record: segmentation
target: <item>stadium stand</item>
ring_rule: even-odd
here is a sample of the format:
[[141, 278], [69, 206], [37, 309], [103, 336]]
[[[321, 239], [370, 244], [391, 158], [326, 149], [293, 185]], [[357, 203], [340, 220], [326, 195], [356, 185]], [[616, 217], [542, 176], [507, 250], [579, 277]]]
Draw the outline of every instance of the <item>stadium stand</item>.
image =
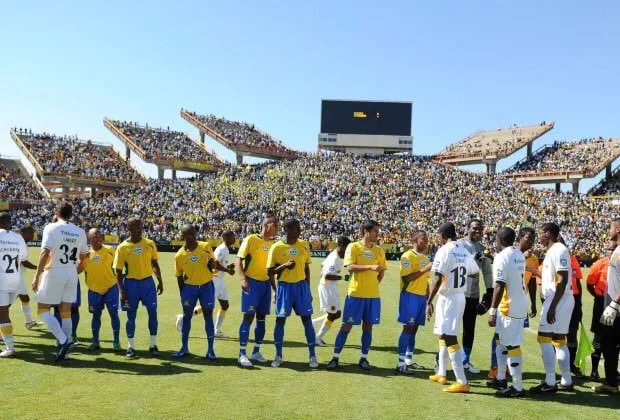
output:
[[88, 187], [95, 189], [115, 189], [145, 181], [141, 174], [127, 162], [122, 159], [116, 150], [110, 145], [106, 145], [86, 140], [81, 140], [74, 136], [59, 136], [47, 133], [34, 133], [30, 130], [13, 128], [10, 134], [17, 145], [35, 168], [38, 177], [47, 188], [60, 187], [66, 195], [70, 190]]
[[459, 165], [486, 164], [488, 173], [495, 173], [496, 162], [514, 153], [523, 147], [527, 147], [527, 155], [531, 155], [533, 142], [553, 128], [555, 123], [542, 121], [539, 125], [516, 126], [487, 131], [479, 131], [474, 133], [458, 143], [452, 144], [434, 157], [438, 161], [448, 164]]
[[612, 197], [616, 198], [620, 196], [620, 167], [617, 167], [613, 172], [606, 174], [608, 175], [604, 178], [596, 185], [590, 190], [589, 195], [593, 196], [602, 197]]
[[[229, 229], [242, 236], [255, 231], [266, 213], [271, 212], [282, 218], [294, 216], [302, 221], [304, 238], [315, 244], [326, 244], [342, 233], [357, 239], [362, 220], [372, 217], [383, 224], [382, 244], [398, 251], [408, 244], [413, 230], [423, 229], [431, 233], [441, 223], [448, 220], [456, 223], [461, 234], [465, 234], [467, 223], [474, 217], [481, 218], [486, 223], [485, 240], [490, 246], [495, 232], [502, 225], [535, 227], [552, 220], [561, 225], [567, 242], [583, 262], [598, 257], [607, 226], [607, 220], [618, 211], [606, 200], [590, 200], [585, 196], [542, 190], [499, 176], [466, 172], [417, 156], [381, 156], [369, 157], [334, 154], [314, 154], [292, 161], [267, 163], [249, 166], [228, 166], [215, 173], [200, 175], [190, 179], [166, 180], [151, 180], [118, 193], [102, 197], [75, 199], [77, 212], [85, 227], [100, 226], [109, 235], [127, 236], [126, 219], [139, 214], [145, 222], [145, 234], [160, 243], [168, 243], [179, 238], [179, 230], [184, 223], [190, 222], [199, 224], [202, 238], [217, 238], [222, 230]], [[39, 232], [52, 215], [52, 204], [17, 214], [17, 220], [22, 218], [35, 224]]]
[[163, 179], [164, 170], [168, 169], [172, 170], [172, 177], [176, 178], [176, 170], [201, 173], [214, 171], [225, 164], [211, 151], [207, 150], [205, 146], [194, 141], [184, 133], [168, 129], [156, 128], [146, 125], [142, 126], [134, 122], [123, 122], [104, 118], [104, 125], [126, 145], [126, 159], [130, 158], [130, 150], [137, 154], [144, 162], [155, 164], [158, 168], [158, 178]]
[[517, 181], [534, 184], [543, 184], [556, 183], [556, 190], [559, 190], [559, 183], [568, 182], [573, 185], [573, 192], [578, 192], [580, 179], [596, 177], [601, 171], [606, 170], [606, 177], [611, 176], [611, 165], [620, 155], [620, 139], [614, 138], [606, 139], [600, 137], [568, 142], [555, 142], [539, 149], [534, 155], [519, 162], [504, 172], [505, 175]]
[[244, 122], [239, 122], [217, 117], [213, 115], [201, 115], [181, 109], [180, 113], [181, 117], [197, 128], [199, 129], [201, 141], [203, 144], [205, 134], [212, 138], [227, 148], [235, 152], [237, 156], [237, 164], [241, 164], [244, 156], [251, 156], [273, 160], [294, 159], [299, 157], [300, 153], [287, 147], [280, 141], [274, 138], [267, 133], [261, 131], [252, 124]]
[[4, 157], [0, 157], [0, 201], [5, 202], [28, 202], [45, 200], [46, 196], [35, 180], [31, 179], [26, 170], [18, 159]]

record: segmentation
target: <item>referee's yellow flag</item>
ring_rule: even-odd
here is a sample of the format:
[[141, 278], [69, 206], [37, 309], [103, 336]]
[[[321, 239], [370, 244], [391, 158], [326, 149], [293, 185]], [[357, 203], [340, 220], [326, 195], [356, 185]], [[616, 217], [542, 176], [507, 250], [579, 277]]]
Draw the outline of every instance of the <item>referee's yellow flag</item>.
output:
[[588, 336], [587, 332], [582, 323], [580, 323], [581, 330], [578, 345], [577, 351], [575, 359], [575, 365], [583, 372], [585, 371], [586, 365], [587, 360], [594, 351], [594, 348]]

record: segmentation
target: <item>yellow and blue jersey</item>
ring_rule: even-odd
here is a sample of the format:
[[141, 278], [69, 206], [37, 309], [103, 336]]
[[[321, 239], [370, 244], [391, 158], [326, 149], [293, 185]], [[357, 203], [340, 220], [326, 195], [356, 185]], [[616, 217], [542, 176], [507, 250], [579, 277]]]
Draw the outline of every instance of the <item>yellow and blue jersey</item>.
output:
[[213, 278], [213, 274], [208, 267], [209, 260], [214, 260], [214, 255], [211, 246], [206, 242], [198, 241], [197, 247], [192, 251], [187, 250], [183, 245], [176, 253], [175, 257], [176, 277], [184, 276], [184, 284], [199, 286], [211, 282]]
[[[367, 248], [360, 242], [355, 242], [348, 245], [345, 253], [344, 264], [346, 267], [352, 264], [359, 265], [378, 265], [384, 269], [387, 269], [387, 264], [384, 249], [374, 244], [371, 248]], [[357, 272], [351, 273], [348, 291], [348, 296], [363, 298], [380, 298], [378, 272], [367, 270], [369, 271]]]
[[97, 251], [90, 249], [89, 258], [85, 259], [82, 263], [88, 288], [95, 293], [102, 294], [116, 284], [116, 276], [113, 271], [113, 267], [115, 252], [113, 247], [106, 245], [102, 245], [102, 248]]
[[121, 270], [125, 267], [127, 268], [126, 277], [130, 279], [142, 280], [153, 276], [152, 261], [156, 261], [158, 258], [157, 248], [155, 242], [149, 239], [143, 237], [138, 243], [133, 243], [129, 238], [119, 245], [116, 251], [114, 262], [114, 269]]
[[271, 240], [262, 239], [258, 234], [253, 234], [246, 237], [242, 242], [237, 254], [238, 258], [244, 259], [244, 269], [246, 276], [259, 281], [266, 281], [270, 278], [267, 273], [267, 262], [269, 250], [275, 241]]
[[311, 256], [309, 246], [307, 242], [299, 239], [295, 244], [291, 245], [287, 244], [283, 239], [273, 244], [270, 249], [267, 262], [267, 268], [272, 268], [286, 263], [292, 260], [295, 262], [294, 268], [285, 270], [281, 272], [278, 278], [279, 282], [296, 283], [305, 279], [305, 265], [311, 263]]
[[430, 263], [429, 259], [426, 255], [419, 253], [412, 249], [403, 254], [400, 260], [400, 278], [401, 276], [400, 285], [401, 291], [412, 293], [418, 295], [426, 295], [427, 288], [429, 283], [430, 272], [425, 273], [413, 281], [403, 282], [402, 277], [419, 271]]

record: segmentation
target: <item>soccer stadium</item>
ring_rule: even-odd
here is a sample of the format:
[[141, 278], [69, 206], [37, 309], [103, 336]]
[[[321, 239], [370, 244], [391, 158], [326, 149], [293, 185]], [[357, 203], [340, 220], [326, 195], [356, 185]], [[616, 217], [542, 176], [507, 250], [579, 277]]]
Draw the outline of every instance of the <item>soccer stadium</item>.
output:
[[[351, 10], [343, 5], [287, 5], [267, 16], [257, 7], [191, 3], [190, 13], [164, 4], [147, 11], [135, 5], [113, 5], [112, 10], [10, 6], [7, 11], [37, 32], [20, 38], [7, 51], [17, 65], [0, 71], [0, 129], [3, 135], [0, 153], [0, 397], [6, 418], [218, 417], [223, 418], [426, 418], [453, 415], [465, 418], [617, 418], [620, 411], [620, 130], [613, 100], [620, 92], [611, 74], [585, 65], [573, 78], [560, 74], [573, 50], [583, 49], [584, 61], [620, 65], [591, 45], [596, 39], [613, 49], [620, 32], [607, 18], [620, 10], [559, 11], [563, 18], [597, 33], [578, 45], [549, 36], [569, 31], [561, 22], [541, 22], [558, 11], [552, 6], [456, 6], [452, 11], [395, 1], [394, 10]], [[461, 49], [442, 36], [430, 42], [437, 50], [427, 51], [417, 36], [434, 37], [425, 18], [438, 22], [441, 15], [456, 39], [474, 25], [486, 25], [495, 35], [472, 29]], [[355, 16], [366, 24], [346, 21], [317, 35], [311, 16]], [[533, 51], [505, 31], [507, 27], [536, 34], [545, 50]], [[504, 55], [506, 42], [515, 47], [511, 58], [485, 56], [487, 49]], [[1, 33], [23, 34], [21, 24], [11, 23]], [[67, 29], [49, 32], [44, 26], [52, 20]], [[403, 62], [412, 74], [386, 65]], [[145, 19], [142, 33], [131, 14]], [[410, 29], [404, 16], [409, 14], [418, 25]], [[341, 67], [353, 72], [347, 76], [333, 74]], [[550, 56], [558, 63], [542, 64]]]

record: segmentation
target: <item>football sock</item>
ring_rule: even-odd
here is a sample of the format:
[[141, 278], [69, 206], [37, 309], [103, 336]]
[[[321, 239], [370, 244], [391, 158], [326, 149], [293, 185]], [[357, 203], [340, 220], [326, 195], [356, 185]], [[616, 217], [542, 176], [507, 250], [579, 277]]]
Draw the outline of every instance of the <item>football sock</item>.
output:
[[314, 328], [312, 322], [312, 321], [309, 317], [302, 321], [309, 350], [309, 357], [316, 357], [315, 351], [316, 343], [316, 337]]
[[501, 344], [496, 344], [497, 371], [497, 377], [496, 375], [497, 380], [506, 380], [506, 370], [508, 362], [508, 352], [507, 347]]
[[327, 332], [331, 327], [333, 323], [333, 321], [331, 321], [325, 317], [322, 323], [321, 327], [319, 331], [316, 335], [316, 338], [321, 339]]
[[369, 352], [371, 346], [372, 340], [372, 330], [364, 330], [362, 331], [361, 342], [361, 357], [366, 358]]
[[[254, 347], [252, 353], [255, 354], [260, 352], [260, 348], [263, 342], [266, 332], [266, 323], [265, 319], [259, 320], [261, 319], [256, 319], [255, 327], [254, 331], [255, 337]], [[248, 335], [249, 337], [249, 332]]]
[[128, 338], [128, 347], [134, 349], [135, 349], [135, 339], [133, 337], [129, 337], [131, 338]]
[[57, 319], [47, 310], [44, 312], [40, 312], [39, 315], [47, 325], [48, 329], [54, 336], [60, 344], [64, 344], [67, 340], [67, 336], [65, 335], [61, 326]]
[[591, 356], [592, 368], [592, 372], [598, 372], [599, 364], [601, 356], [601, 346], [600, 341], [598, 341], [596, 336], [592, 342], [593, 348], [594, 346], [594, 351]]
[[128, 338], [134, 338], [135, 334], [135, 330], [136, 326], [135, 322], [137, 314], [138, 313], [134, 310], [129, 310], [126, 312], [127, 314], [126, 329], [126, 333]]
[[411, 338], [412, 335], [402, 331], [398, 343], [398, 366], [401, 366], [405, 364], [405, 360], [407, 349], [410, 344]]
[[119, 339], [120, 331], [120, 319], [119, 317], [118, 310], [108, 308], [108, 312], [111, 320], [111, 325], [113, 333], [113, 338], [114, 342], [120, 342], [120, 337]]
[[79, 308], [75, 307], [71, 309], [72, 333], [72, 336], [77, 336], [77, 330], [80, 320], [80, 315]]
[[147, 306], [148, 320], [148, 326], [149, 332], [151, 336], [156, 336], [158, 332], [158, 319], [157, 308], [153, 306], [149, 306], [148, 308]]
[[312, 319], [312, 322], [315, 327], [322, 323], [323, 323], [324, 326], [324, 322], [327, 318], [328, 314], [326, 313], [316, 318]]
[[569, 345], [567, 345], [567, 347], [569, 354], [570, 366], [574, 366], [575, 364], [576, 355], [577, 351], [577, 343], [572, 343]]
[[0, 324], [0, 333], [4, 341], [7, 350], [11, 351], [15, 351], [14, 350], [13, 329], [11, 322]]
[[63, 333], [68, 337], [72, 337], [73, 328], [72, 327], [72, 319], [71, 312], [63, 312], [60, 314], [62, 323], [61, 322]]
[[101, 325], [101, 311], [94, 311], [93, 310], [91, 323], [92, 337], [93, 342], [99, 342], [99, 336]]
[[[520, 347], [518, 347], [508, 351], [508, 363], [509, 369], [512, 379], [512, 385], [515, 389], [520, 391], [523, 390], [522, 373], [522, 353]], [[501, 369], [497, 372], [501, 371]]]
[[226, 311], [220, 308], [217, 313], [215, 326], [215, 330], [219, 332], [220, 330], [221, 332], [221, 327], [225, 317]]
[[463, 348], [462, 356], [463, 364], [469, 364], [470, 360], [470, 356], [472, 351], [472, 348]]
[[463, 352], [460, 351], [460, 345], [456, 344], [449, 347], [448, 350], [449, 357], [452, 364], [452, 367], [456, 378], [459, 383], [464, 385], [468, 383], [465, 374], [463, 364]]
[[410, 335], [410, 339], [406, 352], [406, 359], [413, 359], [413, 356], [415, 348], [416, 340], [417, 331]]
[[345, 330], [341, 328], [337, 335], [334, 346], [334, 350], [333, 355], [334, 358], [338, 358], [346, 343], [350, 330]]
[[61, 318], [59, 309], [57, 305], [55, 306], [53, 306], [53, 316], [55, 317], [59, 324], [62, 324], [62, 320]]
[[249, 337], [249, 334], [250, 322], [244, 319], [243, 319], [240, 325], [239, 332], [240, 355], [246, 355], [246, 348]]
[[188, 350], [188, 343], [191, 326], [193, 315], [193, 311], [184, 311], [183, 316], [183, 322], [181, 331], [182, 347], [183, 349]]
[[543, 363], [546, 374], [545, 381], [547, 385], [551, 386], [555, 385], [555, 367], [556, 357], [550, 337], [543, 337], [539, 336], [538, 338], [540, 345], [542, 355]]
[[26, 323], [30, 323], [34, 321], [32, 313], [32, 308], [30, 304], [22, 302], [21, 307], [21, 309], [25, 318], [26, 322]]
[[150, 335], [149, 346], [149, 347], [153, 347], [157, 346], [157, 335]]
[[282, 357], [282, 352], [284, 333], [284, 324], [281, 324], [276, 322], [276, 324], [274, 330], [274, 342], [276, 349], [276, 356]]
[[497, 361], [496, 350], [498, 339], [496, 334], [492, 339], [491, 344], [491, 367], [497, 367], [498, 363]]
[[443, 340], [439, 340], [439, 351], [437, 355], [437, 362], [438, 366], [437, 375], [446, 377], [447, 365], [448, 353], [445, 341]]
[[566, 344], [566, 340], [556, 341], [555, 340], [552, 342], [555, 349], [555, 353], [561, 373], [561, 385], [568, 385], [572, 384], [572, 378], [570, 368], [570, 356], [568, 348]]
[[205, 322], [205, 331], [207, 336], [208, 344], [208, 351], [213, 351], [215, 335], [215, 331], [213, 318], [212, 314], [210, 315], [206, 315], [203, 311], [203, 314]]

